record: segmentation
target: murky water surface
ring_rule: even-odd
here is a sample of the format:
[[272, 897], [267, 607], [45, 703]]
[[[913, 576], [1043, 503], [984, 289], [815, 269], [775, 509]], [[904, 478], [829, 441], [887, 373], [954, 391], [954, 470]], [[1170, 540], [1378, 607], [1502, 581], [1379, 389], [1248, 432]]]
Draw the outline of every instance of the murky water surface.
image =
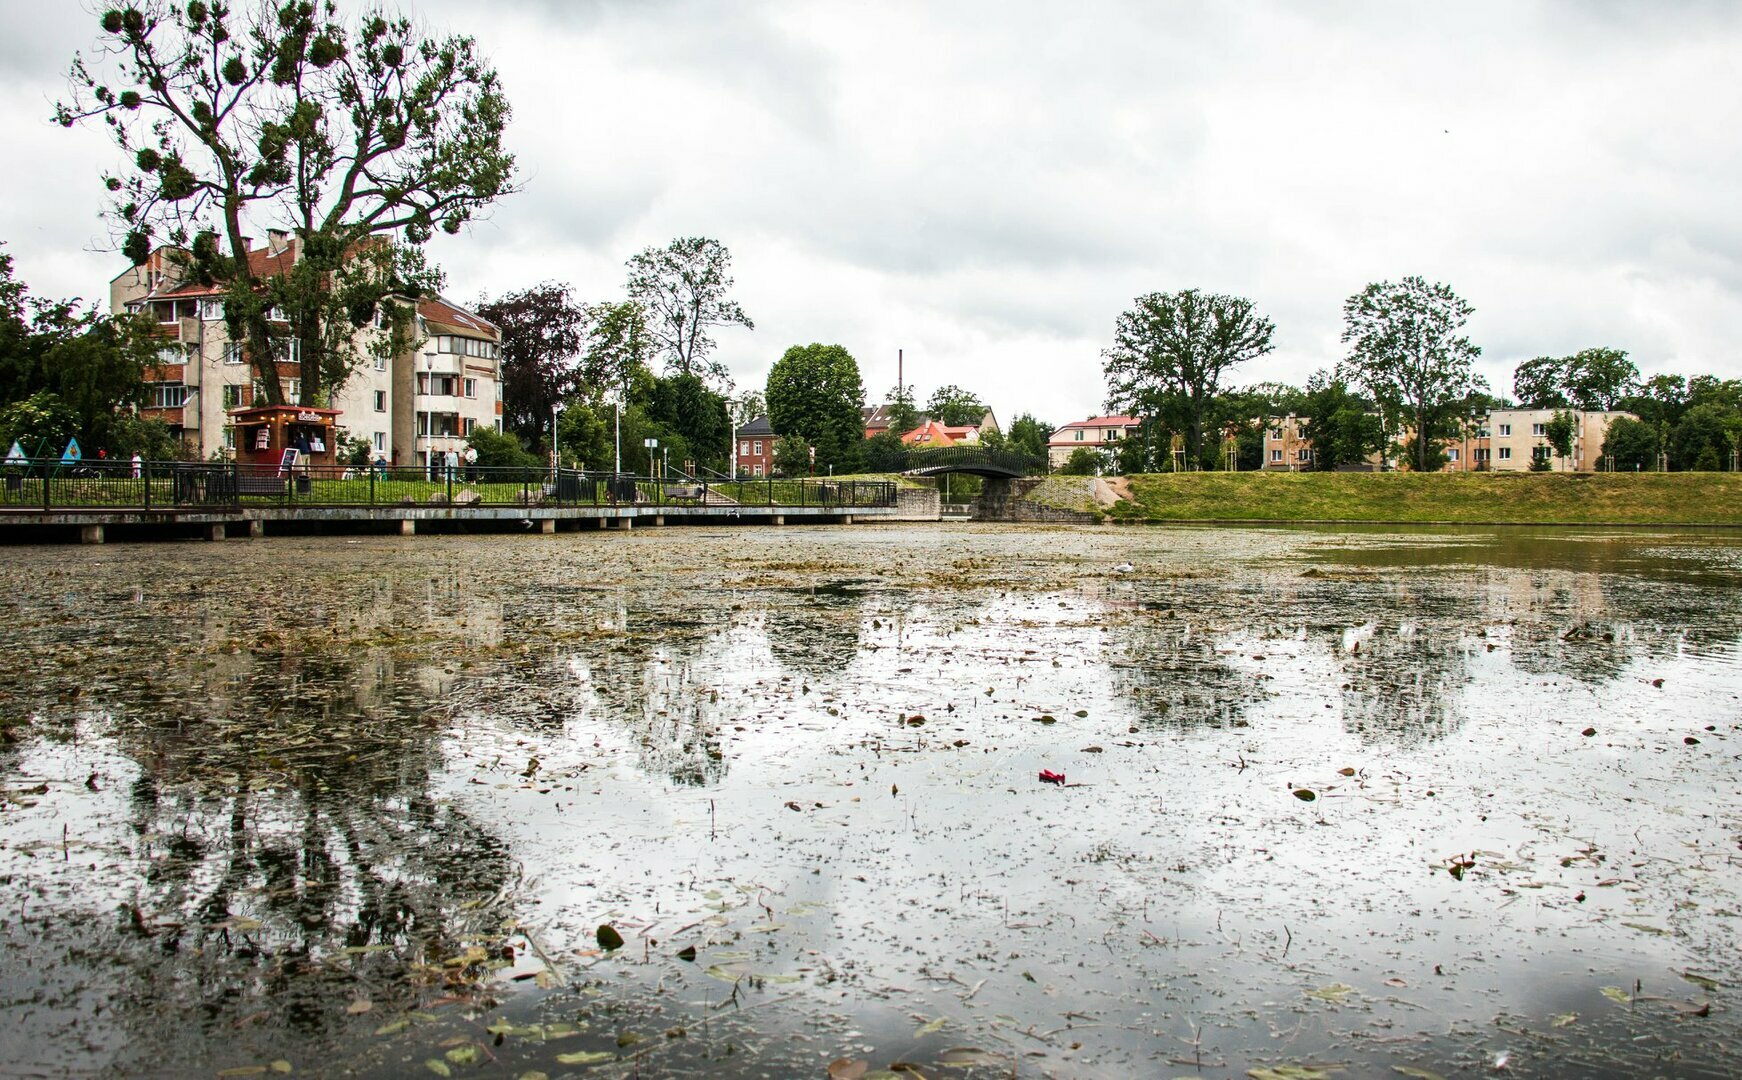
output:
[[831, 1076], [1174, 1076], [1733, 1076], [1742, 1070], [1742, 793], [1742, 535], [1680, 532], [914, 528], [665, 530], [601, 535], [307, 540], [8, 550], [0, 602], [0, 718], [13, 723], [0, 753], [0, 1074]]

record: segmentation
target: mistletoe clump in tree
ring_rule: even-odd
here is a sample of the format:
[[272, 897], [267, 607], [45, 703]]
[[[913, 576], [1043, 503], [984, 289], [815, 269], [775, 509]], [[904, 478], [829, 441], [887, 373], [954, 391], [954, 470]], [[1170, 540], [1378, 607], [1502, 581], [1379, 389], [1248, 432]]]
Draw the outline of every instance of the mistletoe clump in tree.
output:
[[[153, 1], [103, 11], [96, 56], [72, 64], [73, 100], [57, 107], [56, 120], [66, 128], [101, 117], [130, 166], [105, 180], [123, 252], [136, 264], [146, 261], [154, 245], [167, 241], [188, 280], [222, 287], [230, 338], [241, 343], [269, 403], [285, 400], [275, 361], [290, 358], [295, 340], [304, 404], [317, 404], [361, 362], [354, 330], [370, 322], [390, 295], [414, 295], [440, 286], [420, 251], [437, 229], [457, 233], [477, 212], [513, 189], [513, 159], [501, 142], [511, 112], [498, 78], [469, 37], [426, 37], [409, 19], [377, 9], [346, 22], [333, 4], [295, 0], [273, 5]], [[247, 238], [252, 228], [281, 228], [296, 239], [296, 260], [250, 261]], [[403, 305], [388, 305], [401, 343], [410, 319]]]

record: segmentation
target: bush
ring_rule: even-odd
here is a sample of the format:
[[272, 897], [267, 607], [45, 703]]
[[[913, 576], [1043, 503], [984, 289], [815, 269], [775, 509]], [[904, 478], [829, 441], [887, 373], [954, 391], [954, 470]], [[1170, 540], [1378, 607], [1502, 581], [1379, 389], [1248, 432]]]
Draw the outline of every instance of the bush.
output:
[[489, 468], [502, 467], [538, 468], [546, 464], [542, 458], [527, 451], [516, 436], [499, 432], [487, 427], [476, 427], [468, 438], [468, 444], [477, 454], [476, 466]]

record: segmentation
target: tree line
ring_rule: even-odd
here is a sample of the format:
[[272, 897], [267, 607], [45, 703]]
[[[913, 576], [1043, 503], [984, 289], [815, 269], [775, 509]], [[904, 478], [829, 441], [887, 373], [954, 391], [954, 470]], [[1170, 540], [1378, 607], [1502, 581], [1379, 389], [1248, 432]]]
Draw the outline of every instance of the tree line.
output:
[[1264, 430], [1281, 417], [1297, 416], [1314, 449], [1312, 468], [1331, 470], [1392, 450], [1420, 472], [1443, 467], [1447, 444], [1479, 431], [1490, 411], [1513, 407], [1556, 411], [1546, 428], [1549, 447], [1560, 457], [1571, 453], [1572, 410], [1626, 410], [1640, 420], [1616, 419], [1602, 451], [1615, 469], [1655, 469], [1662, 455], [1677, 470], [1727, 470], [1742, 447], [1742, 380], [1668, 374], [1643, 377], [1624, 351], [1595, 347], [1568, 357], [1538, 357], [1517, 365], [1511, 398], [1495, 394], [1473, 367], [1482, 350], [1461, 332], [1474, 308], [1448, 286], [1413, 276], [1370, 285], [1344, 302], [1342, 342], [1349, 348], [1344, 361], [1314, 373], [1303, 387], [1264, 382], [1241, 387], [1226, 385], [1236, 368], [1273, 351], [1274, 325], [1246, 298], [1188, 290], [1140, 296], [1116, 323], [1113, 344], [1102, 352], [1109, 410], [1143, 417], [1140, 437], [1125, 440], [1104, 460], [1084, 449], [1066, 470], [1091, 472], [1106, 466], [1129, 472], [1227, 468], [1230, 449], [1238, 469], [1262, 468]]

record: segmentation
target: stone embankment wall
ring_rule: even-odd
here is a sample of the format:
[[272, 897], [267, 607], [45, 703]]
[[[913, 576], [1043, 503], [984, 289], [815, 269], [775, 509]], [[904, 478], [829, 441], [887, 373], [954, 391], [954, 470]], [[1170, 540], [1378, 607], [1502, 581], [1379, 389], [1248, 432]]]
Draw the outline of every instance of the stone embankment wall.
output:
[[941, 494], [935, 485], [925, 487], [903, 487], [897, 490], [897, 514], [892, 517], [878, 517], [878, 521], [940, 521], [942, 507]]
[[[1110, 505], [1117, 498], [1099, 478], [1042, 477], [1013, 480], [986, 479], [981, 497], [974, 505], [973, 519], [978, 521], [1045, 522], [1084, 524], [1099, 524], [1103, 518], [1096, 508]], [[1045, 500], [1029, 497], [1039, 493], [1036, 489], [1044, 489]]]

